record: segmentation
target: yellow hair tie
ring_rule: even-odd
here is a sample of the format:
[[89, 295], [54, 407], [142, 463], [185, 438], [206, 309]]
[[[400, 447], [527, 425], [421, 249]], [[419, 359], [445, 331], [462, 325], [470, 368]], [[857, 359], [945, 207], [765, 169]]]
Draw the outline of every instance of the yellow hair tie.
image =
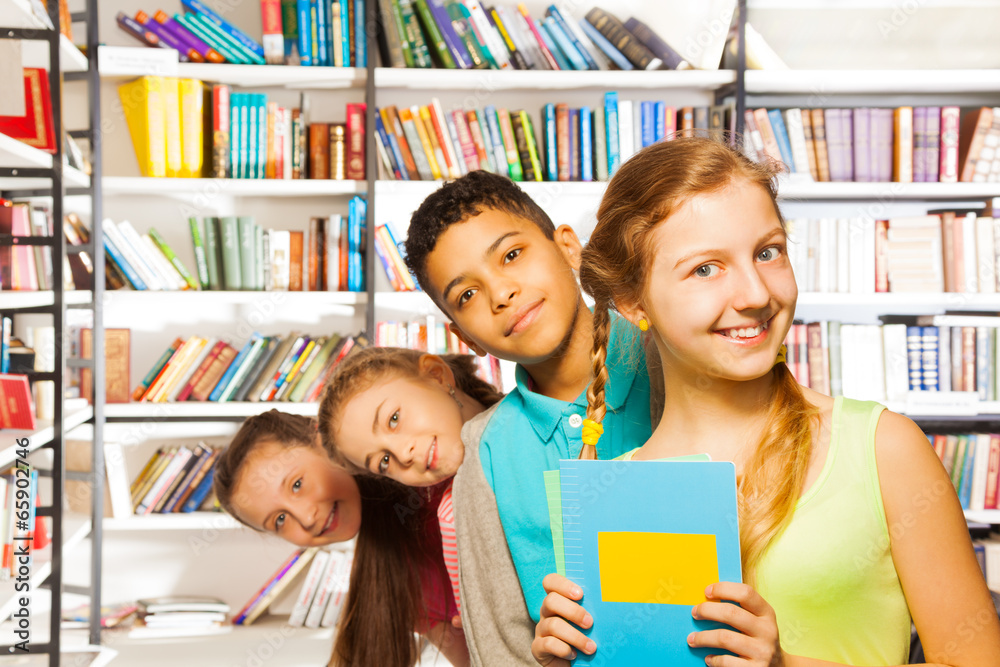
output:
[[603, 432], [603, 427], [601, 423], [590, 419], [584, 419], [582, 426], [582, 440], [585, 445], [596, 447], [597, 444]]
[[785, 344], [782, 344], [779, 349], [776, 360], [775, 361], [775, 365], [782, 363], [787, 363], [787, 358], [786, 360], [787, 352], [787, 348]]

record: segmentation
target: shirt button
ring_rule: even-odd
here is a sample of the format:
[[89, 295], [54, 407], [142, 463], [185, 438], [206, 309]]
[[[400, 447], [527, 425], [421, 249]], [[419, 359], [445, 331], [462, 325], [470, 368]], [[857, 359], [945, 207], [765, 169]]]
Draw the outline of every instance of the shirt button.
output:
[[577, 428], [581, 426], [583, 422], [583, 418], [578, 414], [574, 414], [569, 417], [569, 423], [571, 427]]

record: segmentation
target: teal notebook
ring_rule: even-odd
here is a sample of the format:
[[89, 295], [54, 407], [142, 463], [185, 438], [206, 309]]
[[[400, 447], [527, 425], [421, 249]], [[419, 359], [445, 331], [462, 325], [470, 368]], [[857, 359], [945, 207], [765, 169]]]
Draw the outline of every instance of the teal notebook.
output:
[[742, 582], [738, 525], [735, 466], [730, 462], [688, 461], [594, 461], [565, 460], [560, 462], [561, 510], [565, 575], [584, 590], [582, 604], [595, 620], [591, 629], [584, 631], [599, 647], [592, 657], [579, 652], [573, 665], [601, 664], [694, 666], [703, 665], [706, 655], [721, 653], [720, 649], [691, 649], [685, 640], [691, 632], [726, 626], [692, 618], [691, 607], [703, 601], [705, 586], [720, 581]]

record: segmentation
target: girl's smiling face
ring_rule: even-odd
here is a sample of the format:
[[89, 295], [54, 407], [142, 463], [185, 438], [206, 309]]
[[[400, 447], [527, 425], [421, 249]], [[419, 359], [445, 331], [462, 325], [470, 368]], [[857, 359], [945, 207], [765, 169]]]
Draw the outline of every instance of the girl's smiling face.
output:
[[426, 355], [421, 360], [421, 373], [415, 378], [405, 374], [394, 374], [355, 394], [339, 409], [340, 421], [336, 429], [337, 449], [351, 464], [377, 475], [386, 476], [408, 486], [430, 486], [454, 476], [465, 457], [460, 433], [464, 422], [461, 408], [451, 392], [455, 382], [446, 364], [437, 357]]
[[273, 440], [260, 441], [244, 462], [233, 490], [232, 503], [240, 518], [249, 525], [259, 530], [272, 533], [298, 546], [322, 546], [352, 539], [358, 532], [361, 520], [361, 500], [358, 486], [351, 474], [333, 462], [318, 443], [311, 446], [287, 446]]
[[786, 236], [769, 194], [759, 186], [739, 178], [718, 192], [699, 194], [684, 202], [651, 233], [653, 260], [640, 311], [633, 319], [645, 316], [654, 328], [663, 361], [672, 371], [729, 380], [742, 381], [759, 378], [769, 371], [792, 322], [798, 290], [786, 250]]

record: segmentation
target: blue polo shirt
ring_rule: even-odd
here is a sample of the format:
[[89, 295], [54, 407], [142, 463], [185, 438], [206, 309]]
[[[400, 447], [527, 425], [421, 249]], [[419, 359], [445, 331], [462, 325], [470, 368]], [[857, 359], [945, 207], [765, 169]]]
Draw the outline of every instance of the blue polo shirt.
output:
[[[485, 476], [495, 493], [499, 515], [530, 615], [537, 623], [545, 593], [541, 582], [546, 574], [557, 572], [543, 476], [544, 471], [558, 469], [560, 459], [577, 459], [582, 445], [581, 432], [587, 406], [586, 390], [573, 402], [562, 401], [533, 392], [528, 372], [519, 365], [516, 370], [516, 387], [501, 402], [484, 430], [480, 443], [480, 456]], [[604, 431], [598, 445], [598, 457], [603, 460], [617, 457], [645, 443], [651, 434], [649, 381], [643, 347], [638, 330], [624, 319], [613, 315], [607, 356], [609, 377], [605, 395], [607, 412], [603, 421]]]

